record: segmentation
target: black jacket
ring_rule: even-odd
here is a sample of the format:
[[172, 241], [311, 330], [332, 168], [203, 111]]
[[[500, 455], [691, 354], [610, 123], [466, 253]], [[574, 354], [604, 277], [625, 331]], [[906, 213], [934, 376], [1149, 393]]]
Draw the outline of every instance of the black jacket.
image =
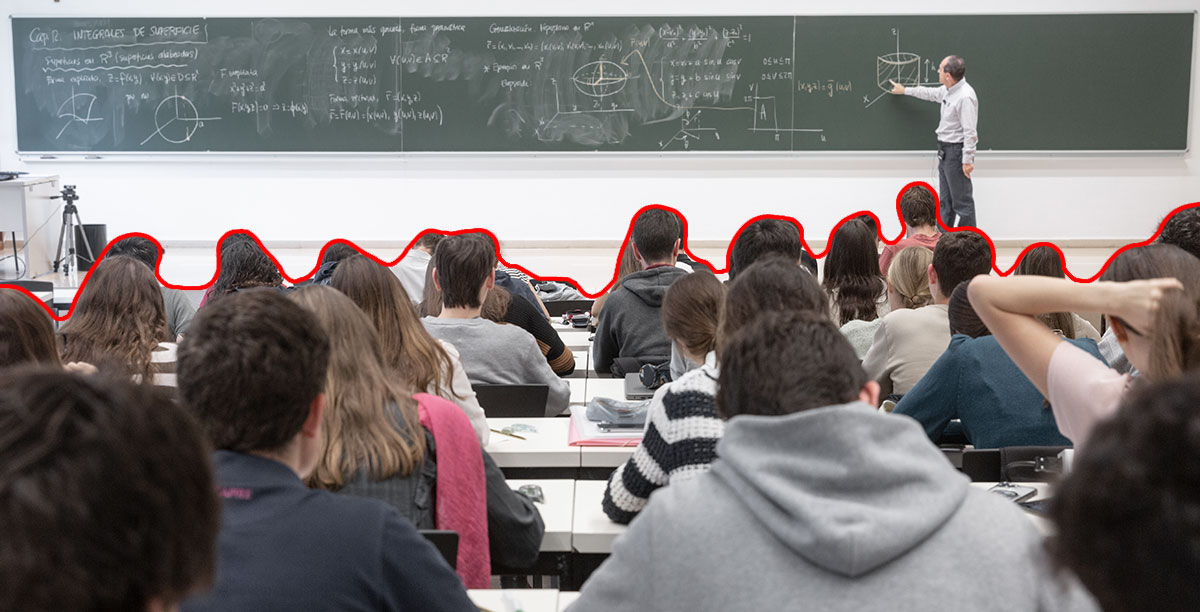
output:
[[670, 342], [663, 329], [660, 311], [665, 292], [672, 283], [686, 275], [685, 271], [668, 264], [632, 273], [621, 280], [621, 287], [608, 297], [600, 314], [592, 351], [593, 366], [596, 373], [609, 374], [613, 361], [619, 357], [645, 358], [654, 357], [653, 361], [662, 362], [669, 360], [670, 352]]

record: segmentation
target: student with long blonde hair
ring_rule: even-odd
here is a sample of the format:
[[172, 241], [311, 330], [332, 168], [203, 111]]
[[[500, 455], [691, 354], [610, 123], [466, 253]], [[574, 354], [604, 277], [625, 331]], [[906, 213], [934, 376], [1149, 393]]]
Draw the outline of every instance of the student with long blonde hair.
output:
[[486, 446], [490, 435], [486, 418], [467, 377], [456, 349], [452, 344], [436, 340], [424, 329], [400, 280], [385, 268], [358, 254], [342, 261], [332, 276], [331, 286], [345, 294], [371, 319], [378, 334], [384, 361], [411, 389], [423, 390], [453, 402], [461, 408], [470, 420], [480, 444]]
[[62, 362], [86, 362], [100, 367], [117, 366], [138, 379], [156, 384], [174, 386], [168, 379], [160, 374], [174, 372], [176, 345], [170, 342], [162, 296], [153, 272], [138, 260], [125, 256], [110, 256], [100, 261], [88, 276], [69, 321], [62, 326], [59, 332]]
[[[308, 482], [312, 486], [382, 500], [396, 507], [420, 529], [448, 529], [460, 532], [458, 572], [470, 588], [487, 588], [488, 561], [508, 567], [528, 567], [536, 561], [544, 530], [541, 517], [530, 499], [511, 490], [489, 454], [482, 450], [461, 410], [441, 398], [422, 393], [414, 394], [390, 371], [372, 321], [350, 298], [329, 287], [309, 286], [289, 294], [289, 298], [314, 314], [331, 341], [325, 394], [327, 403], [321, 431], [324, 450]], [[482, 529], [484, 516], [471, 516], [476, 511], [486, 513], [486, 529]]]

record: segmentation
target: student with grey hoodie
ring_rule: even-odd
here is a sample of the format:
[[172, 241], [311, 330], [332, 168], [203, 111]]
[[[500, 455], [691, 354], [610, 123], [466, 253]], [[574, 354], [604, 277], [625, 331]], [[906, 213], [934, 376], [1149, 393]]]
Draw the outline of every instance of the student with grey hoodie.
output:
[[680, 247], [680, 220], [665, 209], [654, 208], [643, 212], [635, 221], [631, 236], [633, 253], [641, 269], [621, 279], [621, 287], [608, 296], [598, 321], [592, 352], [593, 368], [599, 374], [610, 374], [616, 358], [633, 358], [642, 363], [660, 363], [668, 361], [671, 353], [670, 342], [663, 327], [660, 312], [665, 291], [673, 282], [689, 273], [675, 266]]
[[757, 317], [719, 347], [721, 366], [717, 396], [718, 412], [729, 420], [709, 473], [657, 491], [626, 534], [616, 541], [612, 555], [588, 580], [571, 611], [670, 610], [991, 611], [1094, 609], [1094, 603], [1073, 585], [1063, 586], [1044, 562], [1040, 535], [1015, 504], [969, 485], [968, 479], [954, 469], [916, 423], [876, 412], [878, 385], [864, 374], [852, 347], [826, 315], [803, 312], [769, 312]]

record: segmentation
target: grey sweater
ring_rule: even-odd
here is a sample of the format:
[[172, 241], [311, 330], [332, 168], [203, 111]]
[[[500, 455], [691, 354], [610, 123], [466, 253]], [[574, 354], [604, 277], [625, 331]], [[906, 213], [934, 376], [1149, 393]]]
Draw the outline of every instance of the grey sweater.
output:
[[[549, 388], [546, 407], [546, 416], [556, 416], [567, 409], [571, 392], [568, 383], [554, 373], [531, 335], [519, 327], [499, 324], [482, 318], [464, 319], [448, 319], [425, 317], [422, 322], [433, 337], [453, 344], [458, 350], [468, 378], [472, 384], [546, 384]], [[487, 406], [483, 406], [486, 414]]]
[[584, 586], [572, 611], [679, 610], [964, 611], [1095, 610], [1090, 598], [1074, 588], [1063, 588], [1045, 567], [1039, 533], [1015, 505], [993, 494], [970, 487], [913, 421], [887, 416], [860, 402], [777, 417], [739, 416], [729, 421], [710, 473], [655, 491], [648, 506], [615, 543], [613, 553]]
[[609, 374], [613, 361], [619, 357], [657, 357], [666, 362], [671, 354], [670, 342], [663, 328], [660, 311], [665, 292], [673, 282], [689, 273], [672, 266], [661, 266], [629, 274], [621, 282], [621, 287], [610, 294], [599, 317], [592, 352], [593, 368], [597, 373]]

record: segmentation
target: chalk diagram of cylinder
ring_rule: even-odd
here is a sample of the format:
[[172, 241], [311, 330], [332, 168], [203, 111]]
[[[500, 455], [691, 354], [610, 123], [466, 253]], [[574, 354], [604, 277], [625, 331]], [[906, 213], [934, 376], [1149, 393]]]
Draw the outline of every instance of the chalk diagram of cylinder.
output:
[[940, 82], [927, 82], [931, 64], [930, 60], [924, 59], [918, 54], [900, 50], [900, 30], [893, 27], [892, 31], [896, 41], [896, 51], [882, 55], [876, 56], [876, 82], [882, 93], [872, 100], [867, 96], [863, 97], [864, 108], [868, 108], [885, 95], [889, 94], [892, 88], [891, 80], [906, 87], [915, 86], [939, 86]]
[[57, 134], [55, 140], [59, 139], [69, 126], [78, 123], [86, 125], [96, 121], [103, 121], [102, 117], [92, 117], [91, 113], [97, 99], [95, 95], [88, 93], [75, 93], [73, 87], [71, 96], [60, 105], [57, 110], [57, 119], [68, 119]]
[[181, 144], [189, 141], [198, 129], [204, 126], [204, 121], [211, 121], [220, 120], [220, 117], [200, 117], [196, 105], [185, 96], [179, 95], [177, 88], [174, 94], [163, 99], [155, 109], [154, 120], [156, 129], [141, 142], [139, 146], [144, 145], [156, 136], [167, 142], [175, 144]]

